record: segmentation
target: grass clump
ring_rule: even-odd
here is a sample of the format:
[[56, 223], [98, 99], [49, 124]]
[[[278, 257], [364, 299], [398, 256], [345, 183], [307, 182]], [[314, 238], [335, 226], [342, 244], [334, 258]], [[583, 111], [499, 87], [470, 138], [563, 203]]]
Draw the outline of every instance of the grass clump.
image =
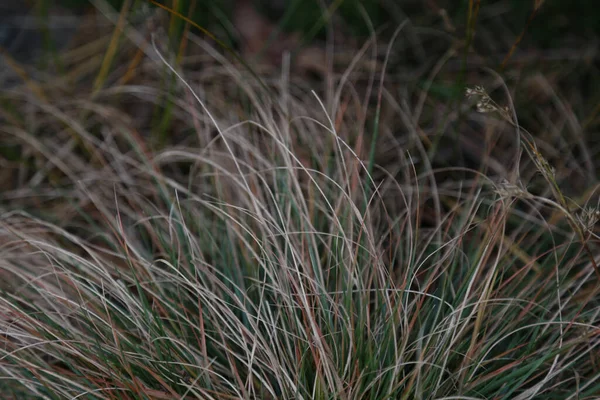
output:
[[[496, 113], [500, 118], [486, 118], [464, 102], [458, 106], [470, 123], [480, 123], [511, 155], [503, 158], [487, 147], [474, 166], [459, 158], [449, 167], [445, 133], [438, 130], [437, 102], [424, 90], [416, 99], [398, 89], [397, 83], [383, 84], [391, 45], [382, 52], [372, 43], [374, 69], [368, 69], [366, 46], [342, 74], [331, 73], [320, 91], [290, 74], [286, 57], [279, 76], [268, 75], [260, 82], [242, 65], [223, 56], [210, 43], [190, 34], [190, 44], [202, 50], [202, 68], [192, 68], [193, 57], [178, 59], [157, 33], [131, 76], [131, 64], [107, 75], [102, 56], [89, 63], [101, 83], [82, 72], [58, 88], [49, 78], [30, 91], [31, 85], [18, 86], [3, 92], [0, 139], [11, 147], [6, 186], [0, 202], [0, 392], [4, 398], [85, 399], [236, 399], [241, 398], [374, 399], [585, 399], [600, 393], [599, 316], [596, 233], [597, 209], [586, 205], [594, 190], [581, 201], [571, 200], [561, 189], [570, 176], [568, 162], [555, 170], [538, 140], [518, 126], [515, 109], [500, 107], [482, 87], [468, 89], [479, 111]], [[157, 143], [149, 136], [157, 109], [169, 114], [168, 136]], [[119, 64], [119, 54], [110, 50], [110, 63]], [[65, 55], [66, 66], [81, 54]], [[124, 43], [124, 54], [136, 47]], [[176, 83], [165, 86], [165, 74]], [[156, 104], [166, 97], [169, 107]], [[107, 34], [106, 43], [119, 42]]]

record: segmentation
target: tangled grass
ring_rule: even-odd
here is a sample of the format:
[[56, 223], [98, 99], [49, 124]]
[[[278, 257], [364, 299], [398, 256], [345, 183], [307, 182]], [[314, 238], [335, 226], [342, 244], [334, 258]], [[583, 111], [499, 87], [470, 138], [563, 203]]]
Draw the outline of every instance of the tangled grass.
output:
[[[2, 398], [85, 399], [298, 399], [593, 399], [600, 391], [600, 316], [596, 211], [591, 170], [574, 158], [557, 165], [544, 155], [549, 145], [521, 129], [514, 106], [498, 106], [483, 87], [471, 88], [457, 108], [486, 133], [473, 140], [487, 141], [474, 166], [456, 156], [441, 166], [452, 145], [434, 123], [429, 128], [422, 115], [438, 107], [425, 91], [415, 100], [384, 81], [391, 45], [385, 49], [368, 80], [356, 78], [370, 47], [363, 48], [343, 74], [332, 74], [315, 93], [307, 80], [293, 77], [284, 61], [281, 74], [261, 81], [193, 35], [191, 43], [201, 49], [203, 68], [175, 62], [173, 54], [160, 43], [146, 49], [149, 56], [138, 67], [137, 78], [96, 85], [92, 93], [45, 76], [39, 86], [18, 86], [4, 92], [0, 131], [8, 175], [0, 206], [0, 392]], [[591, 189], [576, 202], [562, 192], [575, 170]], [[64, 62], [81, 63], [82, 49]], [[114, 76], [128, 76], [124, 66]]]

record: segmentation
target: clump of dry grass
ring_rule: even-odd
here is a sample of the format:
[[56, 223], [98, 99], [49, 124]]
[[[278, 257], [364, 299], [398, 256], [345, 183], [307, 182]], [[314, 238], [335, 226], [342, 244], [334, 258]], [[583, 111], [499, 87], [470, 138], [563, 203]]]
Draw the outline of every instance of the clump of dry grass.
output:
[[[12, 163], [11, 187], [2, 196], [0, 223], [0, 370], [2, 395], [7, 398], [169, 399], [273, 398], [414, 399], [560, 399], [591, 398], [600, 391], [598, 359], [598, 281], [595, 272], [597, 211], [590, 207], [577, 212], [562, 191], [562, 170], [553, 170], [537, 141], [517, 124], [515, 110], [498, 105], [482, 87], [470, 91], [481, 111], [492, 111], [502, 118], [485, 120], [486, 128], [506, 133], [506, 124], [517, 128], [508, 163], [483, 153], [476, 168], [436, 166], [448, 154], [436, 148], [435, 127], [425, 133], [419, 113], [429, 111], [426, 91], [417, 100], [416, 112], [409, 96], [398, 98], [384, 81], [385, 65], [364, 86], [349, 79], [370, 49], [366, 46], [344, 74], [329, 76], [329, 88], [313, 93], [304, 81], [291, 78], [284, 61], [281, 75], [259, 82], [241, 66], [230, 61], [208, 43], [192, 35], [190, 41], [213, 59], [200, 70], [189, 66], [160, 44], [145, 49], [153, 57], [139, 61], [137, 78], [118, 82], [130, 70], [121, 68], [90, 92], [42, 84], [43, 98], [20, 86], [6, 92], [0, 135], [20, 153]], [[376, 157], [393, 149], [395, 161], [382, 166]], [[156, 136], [146, 135], [163, 122], [170, 122]], [[400, 138], [391, 134], [397, 122], [406, 133]], [[469, 119], [482, 123], [483, 115], [472, 113]]]

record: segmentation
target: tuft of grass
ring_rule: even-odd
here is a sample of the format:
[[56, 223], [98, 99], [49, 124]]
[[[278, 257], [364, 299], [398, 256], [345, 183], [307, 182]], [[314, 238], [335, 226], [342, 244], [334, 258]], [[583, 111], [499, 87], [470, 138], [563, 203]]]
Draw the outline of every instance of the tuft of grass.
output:
[[[561, 164], [549, 149], [547, 136], [535, 137], [520, 126], [515, 106], [502, 106], [481, 86], [470, 88], [458, 110], [445, 110], [429, 90], [446, 61], [462, 61], [464, 54], [451, 51], [426, 79], [432, 84], [411, 93], [386, 75], [393, 44], [378, 49], [374, 37], [340, 73], [331, 70], [320, 88], [292, 75], [286, 57], [278, 74], [255, 79], [254, 72], [226, 57], [208, 41], [188, 32], [186, 46], [170, 50], [167, 37], [156, 33], [134, 47], [129, 41], [145, 39], [126, 21], [124, 10], [119, 21], [120, 53], [113, 31], [99, 36], [106, 48], [90, 59], [88, 72], [72, 73], [61, 89], [50, 78], [37, 84], [45, 97], [35, 97], [25, 84], [2, 93], [0, 140], [16, 149], [6, 162], [11, 183], [0, 196], [0, 393], [3, 398], [85, 399], [586, 399], [600, 392], [599, 282], [597, 275], [597, 209], [592, 204], [596, 186], [576, 200], [564, 190], [572, 171], [585, 170], [574, 157]], [[487, 133], [448, 145], [446, 125], [469, 131], [453, 116], [460, 113]], [[485, 142], [476, 162], [447, 157], [449, 146], [470, 148], [477, 141]], [[154, 109], [166, 121], [161, 146], [150, 146]], [[77, 50], [62, 57], [67, 70], [82, 59]], [[494, 144], [506, 147], [508, 156], [491, 151]], [[173, 85], [164, 85], [165, 71], [176, 78]]]

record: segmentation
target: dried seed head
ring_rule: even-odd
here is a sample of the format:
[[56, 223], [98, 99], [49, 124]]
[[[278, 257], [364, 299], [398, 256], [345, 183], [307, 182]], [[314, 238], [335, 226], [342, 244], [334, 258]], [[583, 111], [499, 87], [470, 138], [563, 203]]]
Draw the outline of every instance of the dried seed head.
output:
[[475, 86], [472, 88], [466, 88], [465, 94], [467, 98], [470, 98], [476, 96], [480, 97], [483, 96], [487, 96], [487, 92], [485, 90], [482, 86]]
[[492, 112], [497, 111], [504, 113], [504, 109], [498, 106], [491, 98], [486, 91], [482, 86], [476, 86], [472, 88], [466, 88], [465, 93], [466, 98], [472, 98], [476, 100], [476, 110], [481, 113], [488, 113]]
[[592, 231], [597, 223], [600, 221], [600, 210], [592, 207], [585, 207], [575, 216], [582, 229], [588, 231]]
[[496, 192], [503, 198], [512, 198], [512, 197], [524, 199], [530, 199], [534, 196], [519, 184], [514, 184], [505, 179], [503, 179], [497, 187]]

